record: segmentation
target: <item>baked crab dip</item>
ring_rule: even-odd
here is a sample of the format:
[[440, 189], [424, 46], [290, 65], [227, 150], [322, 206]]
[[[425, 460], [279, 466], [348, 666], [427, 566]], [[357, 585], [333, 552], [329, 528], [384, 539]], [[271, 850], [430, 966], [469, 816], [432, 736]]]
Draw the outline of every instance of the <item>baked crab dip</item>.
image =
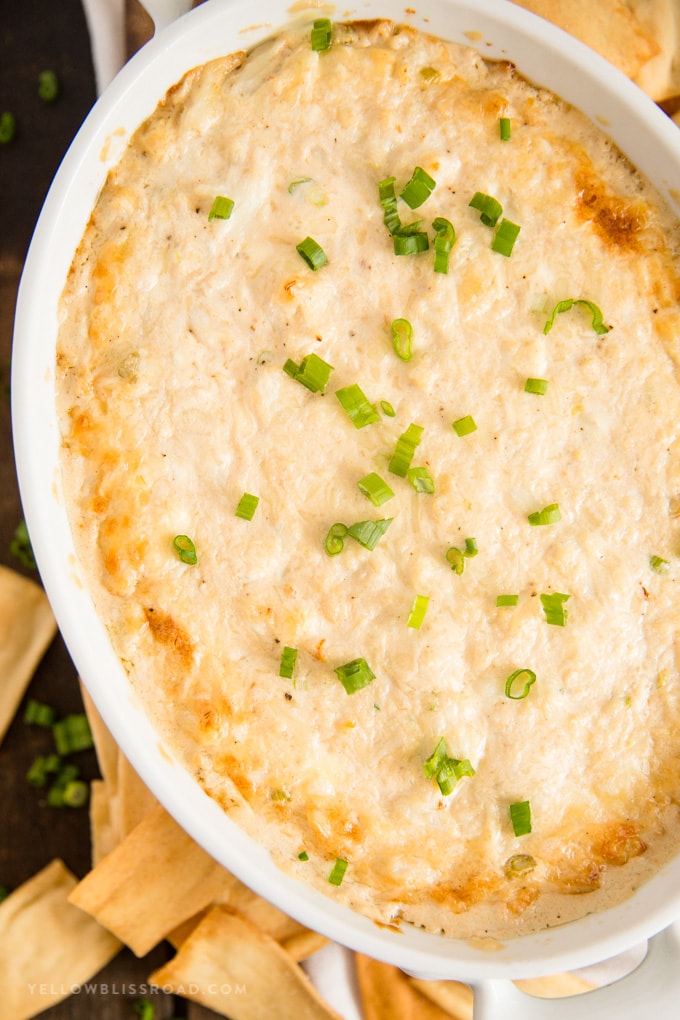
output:
[[680, 665], [677, 639], [680, 572], [680, 227], [664, 201], [585, 116], [504, 64], [386, 20], [343, 24], [317, 20], [190, 71], [136, 132], [102, 190], [71, 268], [61, 303], [57, 382], [65, 489], [81, 567], [117, 654], [162, 736], [206, 791], [288, 871], [383, 925], [414, 925], [452, 936], [505, 938], [566, 922], [624, 899], [680, 846]]

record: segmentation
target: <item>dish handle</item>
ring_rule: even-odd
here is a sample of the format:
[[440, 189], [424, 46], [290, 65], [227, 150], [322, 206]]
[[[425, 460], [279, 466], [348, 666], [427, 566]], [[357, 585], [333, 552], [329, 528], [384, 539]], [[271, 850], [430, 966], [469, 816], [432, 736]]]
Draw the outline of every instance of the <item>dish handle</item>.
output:
[[193, 7], [193, 0], [140, 0], [141, 5], [153, 20], [155, 34], [157, 34]]
[[670, 926], [649, 941], [646, 956], [634, 971], [612, 984], [573, 996], [557, 999], [536, 998], [521, 991], [509, 980], [496, 979], [474, 983], [474, 1020], [575, 1020], [584, 1016], [591, 1020], [639, 1020], [641, 1016], [653, 1015], [655, 1020], [677, 1020], [680, 1006], [680, 922]]

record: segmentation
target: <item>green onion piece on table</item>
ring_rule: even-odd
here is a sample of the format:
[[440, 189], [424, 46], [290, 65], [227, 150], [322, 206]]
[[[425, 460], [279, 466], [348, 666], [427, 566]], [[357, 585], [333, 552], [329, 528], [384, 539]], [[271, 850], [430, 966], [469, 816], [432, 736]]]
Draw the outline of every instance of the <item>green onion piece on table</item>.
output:
[[55, 72], [51, 70], [43, 70], [38, 77], [38, 96], [43, 102], [50, 103], [55, 101], [59, 95], [59, 81]]
[[26, 705], [23, 718], [25, 723], [31, 725], [36, 725], [49, 728], [53, 725], [56, 719], [56, 712], [52, 707], [35, 699], [29, 699]]
[[87, 718], [84, 713], [69, 714], [63, 719], [54, 723], [52, 730], [57, 753], [62, 756], [79, 751], [93, 748], [93, 738]]
[[0, 145], [8, 144], [13, 141], [16, 135], [16, 121], [14, 115], [9, 111], [3, 111], [0, 115]]

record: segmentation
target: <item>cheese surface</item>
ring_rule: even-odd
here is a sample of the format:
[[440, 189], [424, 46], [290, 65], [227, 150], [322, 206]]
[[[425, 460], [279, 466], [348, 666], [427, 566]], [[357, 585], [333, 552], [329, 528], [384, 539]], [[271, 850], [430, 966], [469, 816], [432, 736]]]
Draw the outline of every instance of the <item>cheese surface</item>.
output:
[[[680, 227], [663, 202], [594, 125], [563, 101], [473, 51], [382, 21], [334, 26], [330, 50], [312, 51], [308, 26], [190, 71], [137, 131], [98, 199], [63, 293], [57, 366], [64, 477], [77, 549], [92, 593], [117, 653], [161, 733], [211, 796], [269, 850], [281, 867], [384, 924], [413, 924], [456, 937], [507, 937], [565, 922], [625, 898], [679, 847], [680, 669], [677, 634], [680, 533]], [[377, 186], [392, 176], [401, 226], [421, 220], [427, 251], [397, 255]], [[496, 232], [470, 203], [477, 192], [494, 197], [520, 232], [509, 256], [494, 250]], [[331, 526], [390, 520], [372, 550], [347, 532], [336, 556], [325, 549]], [[311, 354], [333, 367], [323, 391], [313, 392], [294, 376]], [[357, 428], [336, 394], [358, 385], [375, 419]], [[456, 229], [447, 272], [434, 272], [436, 218]], [[419, 166], [435, 185], [413, 211], [399, 195]], [[336, 670], [365, 659], [370, 682], [348, 694]], [[357, 484], [374, 472], [395, 494], [376, 508]], [[403, 434], [420, 439], [410, 446], [412, 479], [389, 470]], [[411, 359], [397, 356], [391, 326], [399, 318], [412, 325]], [[314, 271], [296, 249], [311, 236], [328, 260]], [[528, 802], [532, 831], [515, 836], [510, 806]], [[192, 540], [197, 562], [184, 563], [173, 543], [177, 535]], [[251, 521], [235, 514], [244, 492], [260, 499]], [[279, 676], [284, 647], [298, 650], [292, 679]], [[234, 201], [230, 218], [209, 217], [217, 195]], [[337, 859], [348, 862], [341, 886], [327, 881]], [[555, 506], [552, 523], [531, 524], [530, 515]], [[527, 378], [548, 380], [544, 395], [525, 391]], [[410, 615], [419, 595], [427, 610], [418, 627]], [[463, 762], [447, 787], [439, 767]], [[510, 120], [511, 137], [500, 140], [499, 118]], [[418, 491], [418, 478], [430, 476], [435, 491]], [[496, 605], [502, 595], [517, 595], [516, 605]], [[467, 435], [452, 427], [471, 416]]]

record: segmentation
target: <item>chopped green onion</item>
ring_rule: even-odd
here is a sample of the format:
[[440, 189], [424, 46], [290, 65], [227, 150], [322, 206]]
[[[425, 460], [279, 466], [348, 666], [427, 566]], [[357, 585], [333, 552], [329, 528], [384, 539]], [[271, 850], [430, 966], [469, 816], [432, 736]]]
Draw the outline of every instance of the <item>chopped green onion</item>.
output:
[[541, 604], [548, 624], [565, 627], [568, 616], [568, 610], [564, 607], [564, 603], [570, 599], [570, 595], [557, 592], [555, 593], [545, 593], [540, 595]]
[[358, 384], [353, 384], [349, 386], [335, 391], [336, 397], [354, 425], [357, 430], [380, 420], [376, 407], [367, 398]]
[[483, 223], [490, 227], [494, 227], [503, 211], [500, 203], [493, 197], [480, 192], [475, 192], [468, 205], [480, 212], [480, 218]]
[[244, 492], [239, 501], [235, 511], [235, 516], [248, 521], [252, 521], [259, 502], [259, 497], [249, 493]]
[[436, 183], [430, 175], [420, 167], [416, 166], [410, 180], [404, 187], [400, 194], [400, 198], [412, 209], [418, 208], [427, 200], [436, 186]]
[[450, 547], [445, 554], [447, 562], [449, 563], [456, 574], [460, 575], [463, 573], [465, 564], [465, 558], [463, 553], [458, 547]]
[[[82, 784], [85, 788], [84, 792], [79, 784], [70, 791], [66, 800], [66, 790], [74, 784], [78, 782], [79, 768], [72, 764], [65, 764], [59, 769], [54, 782], [47, 792], [47, 805], [60, 808], [67, 806], [82, 806], [88, 800], [88, 793], [87, 784]], [[71, 805], [68, 800], [74, 801]]]
[[391, 327], [393, 348], [398, 357], [402, 360], [406, 362], [410, 361], [412, 357], [412, 345], [413, 331], [411, 323], [406, 318], [398, 318], [392, 321]]
[[511, 134], [511, 122], [509, 117], [499, 117], [499, 132], [500, 140], [505, 141], [510, 140]]
[[288, 188], [288, 194], [293, 194], [302, 184], [310, 183], [314, 180], [310, 177], [301, 177], [293, 180], [289, 183]]
[[59, 94], [59, 82], [56, 73], [51, 70], [43, 70], [38, 77], [38, 95], [40, 99], [47, 103], [55, 101]]
[[324, 392], [329, 380], [333, 367], [314, 353], [310, 353], [303, 358], [298, 367], [290, 358], [284, 363], [283, 370], [290, 376], [313, 392]]
[[476, 539], [474, 537], [470, 537], [465, 539], [465, 548], [463, 553], [465, 557], [470, 558], [475, 557], [478, 553], [478, 548]]
[[193, 541], [187, 535], [177, 535], [173, 540], [173, 545], [181, 561], [186, 564], [193, 565], [197, 564], [197, 555], [196, 548]]
[[441, 78], [441, 72], [432, 66], [425, 66], [420, 69], [419, 74], [426, 82], [431, 83], [438, 82]]
[[405, 432], [400, 435], [397, 441], [396, 447], [389, 463], [389, 471], [403, 478], [407, 478], [407, 473], [416, 449], [420, 443], [423, 431], [422, 427], [415, 424], [411, 423]]
[[449, 757], [445, 738], [441, 737], [438, 742], [432, 755], [426, 761], [423, 766], [425, 774], [428, 779], [436, 779], [441, 793], [446, 796], [451, 793], [458, 780], [465, 776], [475, 776], [475, 771], [468, 758], [461, 760]]
[[64, 806], [76, 808], [84, 806], [89, 801], [89, 787], [87, 783], [81, 780], [71, 780], [63, 787], [62, 794], [62, 798]]
[[403, 228], [393, 234], [393, 246], [395, 255], [402, 256], [419, 254], [429, 249], [429, 240], [427, 234], [422, 231], [408, 232]]
[[4, 901], [10, 895], [10, 891], [8, 887], [4, 885], [0, 885], [0, 903]]
[[26, 524], [23, 519], [18, 525], [15, 530], [13, 538], [10, 544], [10, 553], [18, 559], [23, 566], [27, 569], [35, 570], [37, 565], [35, 559]]
[[575, 305], [579, 305], [583, 306], [589, 310], [591, 314], [591, 325], [596, 334], [603, 335], [610, 331], [610, 327], [604, 324], [601, 310], [595, 303], [585, 299], [578, 299], [568, 298], [557, 303], [553, 309], [551, 315], [544, 325], [543, 332], [545, 334], [549, 333], [553, 326], [557, 315], [569, 310]]
[[530, 525], [535, 526], [543, 526], [553, 524], [561, 520], [561, 512], [558, 504], [554, 503], [546, 506], [541, 510], [528, 514], [528, 520]]
[[332, 556], [337, 555], [343, 551], [344, 545], [344, 539], [347, 535], [348, 531], [347, 526], [342, 523], [335, 523], [329, 530], [325, 539], [324, 545], [326, 553]]
[[501, 222], [494, 236], [491, 246], [492, 250], [506, 257], [510, 257], [521, 228], [516, 224], [511, 221], [504, 218]]
[[62, 756], [83, 750], [93, 748], [93, 739], [87, 717], [84, 713], [66, 715], [64, 719], [58, 721], [53, 725], [52, 730], [57, 753]]
[[389, 417], [395, 417], [396, 413], [391, 403], [385, 400], [380, 401], [380, 406], [384, 414]]
[[303, 850], [298, 855], [298, 860], [302, 861], [303, 862], [309, 861], [309, 856], [307, 852]]
[[475, 557], [478, 553], [478, 546], [475, 538], [466, 538], [464, 551], [457, 547], [450, 547], [446, 553], [446, 559], [456, 574], [461, 575], [464, 571], [465, 559]]
[[25, 710], [23, 720], [26, 724], [46, 727], [50, 727], [54, 724], [56, 717], [56, 711], [50, 706], [34, 699], [30, 699], [27, 704]]
[[[505, 683], [505, 695], [512, 700], [522, 700], [528, 696], [531, 686], [536, 682], [536, 676], [535, 672], [527, 668], [522, 668], [514, 671], [507, 679]], [[512, 694], [512, 689], [516, 682], [524, 683], [521, 693], [516, 694]]]
[[328, 880], [329, 883], [336, 886], [340, 886], [344, 878], [348, 865], [347, 859], [337, 858], [329, 875]]
[[503, 595], [498, 595], [496, 599], [496, 607], [513, 607], [518, 605], [519, 599], [519, 594], [505, 594]]
[[9, 111], [5, 111], [0, 114], [0, 144], [8, 144], [15, 138], [16, 132], [16, 121], [14, 115]]
[[279, 670], [279, 676], [286, 679], [292, 679], [296, 663], [298, 651], [295, 647], [284, 646], [281, 656]]
[[467, 415], [453, 422], [452, 426], [454, 430], [459, 437], [463, 437], [472, 433], [477, 430], [477, 426], [472, 416], [471, 415]]
[[328, 263], [328, 259], [322, 247], [312, 238], [308, 236], [303, 241], [296, 245], [296, 249], [300, 255], [312, 270], [316, 271]]
[[379, 182], [378, 188], [379, 192], [379, 199], [383, 212], [383, 221], [392, 236], [401, 228], [401, 222], [398, 210], [398, 204], [395, 189], [395, 177], [389, 177]]
[[506, 861], [504, 869], [506, 877], [510, 879], [520, 877], [533, 870], [536, 866], [536, 861], [532, 856], [524, 854], [518, 854], [512, 856]]
[[395, 495], [393, 491], [381, 477], [376, 472], [372, 472], [361, 479], [357, 484], [360, 491], [377, 507], [382, 505]]
[[319, 52], [330, 49], [331, 41], [332, 26], [329, 18], [319, 18], [314, 21], [311, 33], [311, 50]]
[[529, 801], [523, 801], [510, 804], [509, 809], [510, 817], [515, 836], [520, 836], [528, 834], [532, 832], [531, 810]]
[[432, 226], [435, 231], [434, 248], [435, 252], [434, 269], [435, 272], [448, 274], [450, 253], [455, 242], [455, 231], [453, 226], [449, 220], [442, 217], [438, 217], [433, 220]]
[[670, 567], [669, 561], [657, 555], [652, 555], [649, 560], [651, 569], [659, 574], [663, 574], [667, 573]]
[[429, 603], [429, 597], [419, 594], [415, 596], [407, 621], [407, 627], [415, 629], [420, 629], [425, 617]]
[[375, 675], [364, 658], [360, 657], [334, 669], [335, 673], [345, 689], [347, 694], [352, 694], [366, 687], [375, 679]]
[[347, 535], [354, 539], [365, 548], [371, 551], [374, 549], [381, 537], [385, 534], [393, 519], [389, 518], [375, 521], [363, 521], [350, 525], [347, 529]]
[[544, 396], [547, 391], [549, 383], [548, 380], [530, 377], [526, 379], [524, 387], [525, 392]]
[[140, 1020], [155, 1020], [155, 1010], [154, 1006], [150, 1000], [146, 998], [137, 999], [133, 1004], [133, 1010], [140, 1018]]
[[427, 467], [423, 466], [408, 468], [407, 474], [407, 478], [417, 493], [432, 494], [435, 492], [435, 483]]
[[235, 204], [232, 199], [222, 196], [217, 196], [214, 200], [208, 215], [208, 220], [211, 221], [216, 218], [221, 219], [229, 219], [232, 213]]
[[34, 759], [26, 775], [27, 782], [34, 787], [41, 788], [45, 786], [49, 776], [58, 773], [62, 763], [61, 758], [58, 754], [51, 754], [49, 755], [40, 755]]

